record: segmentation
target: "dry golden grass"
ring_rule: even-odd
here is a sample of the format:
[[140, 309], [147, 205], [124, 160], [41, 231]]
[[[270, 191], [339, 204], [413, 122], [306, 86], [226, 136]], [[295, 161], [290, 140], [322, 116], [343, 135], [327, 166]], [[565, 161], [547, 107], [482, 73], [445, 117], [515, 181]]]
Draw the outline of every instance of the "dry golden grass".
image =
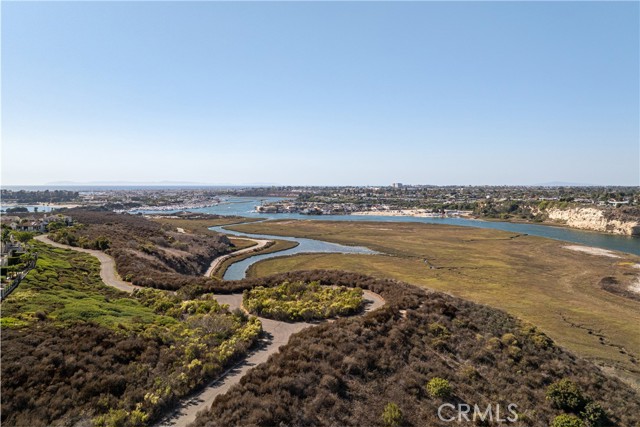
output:
[[205, 219], [168, 218], [160, 217], [151, 218], [152, 220], [161, 224], [167, 224], [176, 228], [181, 228], [188, 232], [200, 234], [219, 234], [208, 229], [209, 227], [233, 224], [259, 220], [249, 218], [228, 216], [230, 217], [225, 217]]
[[233, 237], [229, 237], [229, 239], [234, 246], [234, 250], [238, 251], [249, 247], [256, 246], [257, 246], [257, 242], [247, 239]]
[[637, 386], [640, 382], [640, 331], [640, 302], [605, 291], [598, 284], [603, 277], [614, 277], [624, 284], [630, 284], [640, 273], [633, 265], [640, 262], [640, 257], [619, 253], [621, 259], [587, 254], [566, 249], [566, 242], [493, 230], [415, 223], [334, 222], [324, 221], [271, 221], [232, 227], [241, 231], [311, 238], [352, 245], [364, 245], [386, 255], [307, 254], [266, 260], [253, 266], [249, 273], [257, 277], [286, 271], [320, 268], [359, 272], [378, 277], [388, 277], [442, 291], [505, 310], [538, 326], [560, 344], [579, 355], [588, 358]]

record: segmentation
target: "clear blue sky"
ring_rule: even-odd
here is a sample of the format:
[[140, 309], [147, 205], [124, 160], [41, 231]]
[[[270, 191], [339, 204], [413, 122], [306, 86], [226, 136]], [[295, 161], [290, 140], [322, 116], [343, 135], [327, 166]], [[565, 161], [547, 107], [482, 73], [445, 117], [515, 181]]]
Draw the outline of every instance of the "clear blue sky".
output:
[[206, 183], [354, 184], [534, 184], [552, 181], [629, 185], [640, 185], [639, 110], [639, 2], [495, 3], [390, 3], [70, 2], [3, 2], [2, 7], [2, 185], [39, 184], [55, 181], [186, 181]]

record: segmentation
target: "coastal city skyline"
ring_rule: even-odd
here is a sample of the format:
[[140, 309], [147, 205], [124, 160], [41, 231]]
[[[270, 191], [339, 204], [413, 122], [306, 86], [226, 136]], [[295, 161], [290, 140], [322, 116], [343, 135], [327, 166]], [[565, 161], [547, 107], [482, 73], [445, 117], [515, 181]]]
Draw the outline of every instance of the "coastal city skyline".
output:
[[[597, 185], [639, 185], [640, 171], [638, 77], [638, 3], [500, 3], [262, 3], [88, 2], [53, 3], [5, 2], [2, 11], [2, 185], [38, 185], [63, 181], [195, 182], [204, 184], [381, 185], [398, 181], [419, 184], [534, 185], [553, 181]], [[29, 152], [29, 170], [16, 160]]]

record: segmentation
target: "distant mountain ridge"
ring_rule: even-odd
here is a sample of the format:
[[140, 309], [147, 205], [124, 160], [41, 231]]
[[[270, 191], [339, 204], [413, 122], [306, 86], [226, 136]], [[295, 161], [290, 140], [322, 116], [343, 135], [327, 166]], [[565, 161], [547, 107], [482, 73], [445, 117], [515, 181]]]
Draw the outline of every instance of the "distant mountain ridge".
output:
[[[149, 186], [166, 185], [213, 185], [199, 182], [183, 181], [167, 181], [146, 182], [126, 181], [90, 181], [86, 182], [66, 181], [60, 181], [48, 182], [43, 185], [107, 185], [111, 186], [116, 185], [145, 185]], [[231, 185], [229, 184], [221, 184], [224, 185]]]
[[608, 187], [608, 185], [589, 184], [583, 183], [566, 182], [560, 181], [554, 181], [550, 182], [535, 184], [533, 186], [550, 187]]
[[168, 185], [175, 186], [277, 186], [281, 184], [275, 183], [207, 183], [191, 181], [176, 181], [164, 180], [162, 181], [90, 181], [86, 182], [66, 181], [57, 181], [44, 183], [44, 186], [50, 185], [53, 186], [71, 185], [78, 186], [95, 185], [106, 186], [130, 186], [134, 185], [139, 186], [164, 186]]

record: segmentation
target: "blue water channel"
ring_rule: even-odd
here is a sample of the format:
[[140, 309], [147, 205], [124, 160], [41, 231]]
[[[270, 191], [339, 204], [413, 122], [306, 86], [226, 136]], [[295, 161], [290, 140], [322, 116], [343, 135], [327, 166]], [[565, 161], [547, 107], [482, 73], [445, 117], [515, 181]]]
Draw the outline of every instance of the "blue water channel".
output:
[[616, 235], [551, 226], [534, 224], [489, 221], [461, 218], [433, 218], [343, 215], [321, 215], [317, 216], [296, 214], [262, 214], [255, 212], [255, 207], [264, 202], [283, 200], [279, 198], [256, 198], [237, 197], [224, 199], [219, 205], [193, 210], [193, 212], [199, 212], [222, 215], [232, 215], [255, 218], [268, 219], [326, 220], [337, 221], [369, 221], [392, 222], [412, 222], [438, 224], [443, 224], [501, 230], [517, 233], [548, 238], [595, 247], [640, 255], [640, 238], [636, 237]]
[[[486, 221], [462, 218], [431, 218], [409, 217], [369, 216], [345, 215], [322, 215], [280, 214], [263, 214], [255, 212], [255, 207], [262, 203], [283, 200], [279, 198], [229, 197], [223, 199], [221, 203], [215, 206], [190, 210], [190, 211], [221, 215], [230, 215], [254, 218], [269, 219], [285, 219], [308, 220], [401, 222], [411, 222], [437, 224], [443, 224], [499, 230], [548, 238], [600, 248], [640, 255], [640, 238], [579, 230], [562, 227], [522, 223], [514, 223], [494, 221]], [[253, 257], [244, 261], [249, 265], [253, 263], [259, 257]], [[287, 237], [271, 236], [280, 239], [299, 240]], [[279, 252], [271, 257], [285, 254], [285, 252]], [[232, 234], [228, 229], [221, 232]], [[156, 213], [153, 211], [145, 211], [142, 213]], [[310, 247], [305, 245], [298, 250]], [[293, 252], [299, 248], [293, 248]]]
[[278, 239], [298, 242], [298, 246], [287, 250], [271, 253], [252, 256], [241, 261], [231, 264], [227, 269], [223, 277], [226, 280], [239, 280], [245, 277], [246, 272], [250, 265], [263, 260], [271, 258], [303, 253], [333, 253], [356, 254], [375, 254], [376, 252], [364, 247], [352, 246], [348, 246], [311, 239], [287, 237], [259, 234], [244, 233], [226, 229], [221, 226], [209, 228], [212, 230], [221, 233], [239, 236], [249, 236], [254, 238], [270, 240]]

